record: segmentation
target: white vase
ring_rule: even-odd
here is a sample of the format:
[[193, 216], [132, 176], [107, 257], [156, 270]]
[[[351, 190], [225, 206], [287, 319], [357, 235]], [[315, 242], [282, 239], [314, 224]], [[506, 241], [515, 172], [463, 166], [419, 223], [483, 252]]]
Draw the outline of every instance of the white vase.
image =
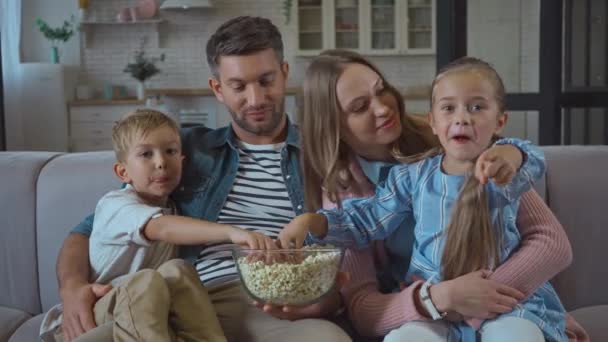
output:
[[145, 83], [143, 82], [138, 82], [136, 91], [138, 100], [144, 100], [145, 98]]

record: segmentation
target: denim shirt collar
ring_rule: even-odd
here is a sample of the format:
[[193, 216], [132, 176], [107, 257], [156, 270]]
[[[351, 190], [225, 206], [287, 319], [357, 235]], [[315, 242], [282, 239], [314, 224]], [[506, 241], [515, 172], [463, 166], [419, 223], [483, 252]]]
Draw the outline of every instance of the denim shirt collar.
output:
[[[222, 146], [226, 144], [230, 145], [232, 149], [237, 149], [237, 137], [232, 127], [232, 123], [227, 126], [209, 133], [208, 139], [208, 143], [211, 148], [217, 148]], [[299, 134], [297, 126], [291, 123], [291, 122], [288, 116], [286, 121], [287, 129], [287, 136], [285, 141], [287, 145], [292, 146], [298, 149], [300, 148]]]
[[370, 161], [358, 155], [356, 155], [357, 160], [363, 172], [368, 179], [376, 186], [385, 181], [388, 175], [388, 172], [396, 163], [377, 161]]

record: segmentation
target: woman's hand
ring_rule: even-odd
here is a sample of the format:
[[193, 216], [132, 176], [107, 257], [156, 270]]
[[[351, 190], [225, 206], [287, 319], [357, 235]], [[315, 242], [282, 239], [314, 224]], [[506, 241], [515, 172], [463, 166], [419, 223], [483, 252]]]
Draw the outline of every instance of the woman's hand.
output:
[[290, 321], [308, 318], [319, 318], [328, 316], [338, 311], [342, 305], [342, 301], [339, 292], [340, 289], [349, 281], [350, 277], [348, 273], [338, 272], [336, 279], [335, 289], [331, 293], [327, 295], [319, 302], [305, 306], [277, 306], [267, 303], [266, 304], [255, 301], [252, 304], [273, 316], [280, 319], [285, 319]]
[[448, 281], [445, 281], [430, 287], [430, 294], [434, 304], [440, 312], [454, 311], [467, 318], [486, 319], [491, 319], [501, 314], [510, 312], [525, 297], [523, 293], [511, 287], [492, 280], [486, 279], [492, 272], [483, 270], [470, 273]]
[[301, 248], [309, 231], [316, 235], [321, 237], [325, 235], [327, 231], [327, 221], [324, 215], [312, 213], [306, 213], [296, 217], [282, 229], [278, 237], [278, 241], [281, 248], [290, 248], [293, 242], [295, 248]]
[[475, 167], [475, 175], [481, 184], [486, 184], [488, 179], [492, 179], [497, 185], [502, 186], [507, 184], [512, 180], [523, 161], [523, 155], [519, 148], [512, 145], [495, 145], [482, 153], [477, 160]]

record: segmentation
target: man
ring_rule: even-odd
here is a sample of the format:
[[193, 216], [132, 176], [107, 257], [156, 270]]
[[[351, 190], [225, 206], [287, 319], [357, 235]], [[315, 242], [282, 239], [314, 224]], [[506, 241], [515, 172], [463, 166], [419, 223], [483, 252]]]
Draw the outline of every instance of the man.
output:
[[[231, 126], [211, 131], [200, 126], [183, 132], [183, 150], [186, 157], [181, 184], [172, 196], [183, 215], [226, 224], [230, 224], [276, 237], [281, 228], [295, 216], [303, 212], [302, 181], [300, 177], [299, 145], [296, 127], [290, 124], [284, 111], [284, 96], [289, 68], [283, 60], [283, 44], [278, 30], [267, 18], [239, 17], [222, 24], [208, 42], [206, 50], [208, 63], [212, 73], [209, 83], [218, 100], [225, 104], [231, 114]], [[181, 256], [193, 262], [203, 283], [207, 287], [223, 328], [229, 341], [349, 341], [348, 336], [333, 323], [321, 319], [281, 320], [317, 316], [337, 308], [336, 302], [293, 310], [291, 314], [269, 307], [265, 308], [271, 315], [248, 304], [240, 293], [237, 274], [225, 244], [184, 247], [180, 250]], [[108, 290], [96, 284], [88, 284], [88, 239], [93, 219], [91, 215], [76, 227], [64, 243], [58, 259], [57, 270], [61, 297], [64, 307], [63, 330], [68, 341], [95, 327], [91, 311], [97, 297]], [[90, 333], [81, 337], [88, 340], [96, 338]]]

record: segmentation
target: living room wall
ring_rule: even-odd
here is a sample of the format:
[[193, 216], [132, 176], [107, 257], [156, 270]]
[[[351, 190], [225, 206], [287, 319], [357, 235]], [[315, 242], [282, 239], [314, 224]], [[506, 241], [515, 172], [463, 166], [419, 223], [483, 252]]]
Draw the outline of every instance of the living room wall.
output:
[[[62, 48], [62, 63], [80, 66], [79, 82], [89, 84], [100, 94], [104, 84], [126, 85], [133, 95], [136, 83], [122, 71], [143, 37], [150, 37], [150, 43], [146, 50], [151, 55], [166, 54], [166, 61], [159, 66], [163, 72], [151, 80], [148, 86], [154, 88], [197, 88], [206, 87], [209, 74], [204, 55], [204, 45], [211, 33], [223, 22], [232, 17], [245, 14], [268, 17], [278, 26], [283, 35], [287, 60], [290, 64], [289, 87], [298, 87], [301, 83], [305, 69], [311, 58], [294, 55], [296, 28], [294, 22], [286, 24], [280, 0], [215, 0], [213, 8], [182, 12], [163, 11], [160, 16], [167, 21], [159, 26], [160, 39], [156, 40], [153, 25], [96, 25], [91, 29], [88, 44], [84, 45], [84, 37], [78, 34]], [[538, 46], [539, 0], [469, 0], [469, 53], [490, 60], [503, 76], [509, 92], [532, 90], [538, 87]], [[50, 46], [34, 25], [35, 17], [40, 17], [57, 26], [65, 19], [77, 13], [77, 0], [23, 0], [22, 40], [23, 62], [48, 62]], [[370, 56], [394, 85], [402, 88], [428, 86], [435, 72], [435, 55], [430, 55]], [[134, 4], [129, 0], [91, 0], [88, 14], [98, 20], [114, 20], [119, 10]], [[519, 132], [536, 132], [534, 113], [512, 117], [510, 127], [516, 135], [535, 139]], [[425, 112], [428, 108], [428, 99], [408, 100], [408, 108], [414, 112]]]

